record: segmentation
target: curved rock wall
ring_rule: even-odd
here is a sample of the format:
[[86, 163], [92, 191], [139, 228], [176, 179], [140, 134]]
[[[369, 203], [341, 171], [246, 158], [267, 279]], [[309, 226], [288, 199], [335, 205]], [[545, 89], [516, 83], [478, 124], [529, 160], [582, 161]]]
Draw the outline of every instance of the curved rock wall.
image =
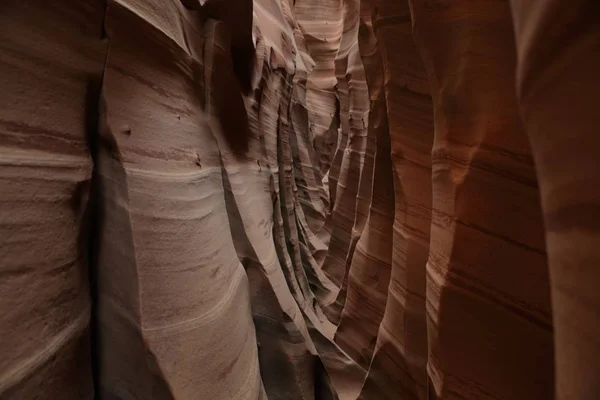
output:
[[331, 0], [97, 0], [76, 3], [8, 0], [0, 9], [0, 399], [394, 399], [596, 399], [600, 394], [597, 379], [599, 309], [597, 260], [598, 146], [593, 123], [600, 10], [589, 0], [576, 0], [568, 6], [557, 1]]
[[470, 397], [524, 398], [551, 398], [553, 372], [552, 327], [548, 273], [536, 175], [527, 138], [518, 113], [514, 88], [515, 54], [509, 3], [478, 1], [466, 3], [427, 2], [414, 0], [411, 4], [415, 40], [428, 75], [433, 99], [435, 134], [432, 152], [432, 220], [429, 259], [427, 265], [427, 307], [429, 342], [428, 372], [435, 393], [443, 398], [457, 398], [466, 392]]
[[379, 329], [374, 353], [367, 378], [361, 394], [361, 399], [390, 398], [424, 398], [427, 384], [426, 366], [427, 362], [427, 331], [425, 313], [425, 266], [428, 256], [431, 215], [431, 151], [433, 136], [432, 102], [426, 74], [412, 38], [410, 13], [408, 2], [382, 1], [371, 1], [364, 15], [365, 26], [371, 26], [374, 33], [376, 46], [374, 50], [380, 59], [385, 84], [384, 119], [389, 127], [393, 168], [393, 185], [395, 196], [395, 216], [393, 223], [391, 276], [384, 316]]
[[[196, 12], [189, 11], [177, 2], [123, 0], [109, 3], [104, 25], [110, 42], [104, 73], [100, 111], [99, 148], [97, 159], [99, 210], [97, 276], [98, 292], [100, 393], [107, 398], [190, 398], [201, 391], [207, 398], [245, 399], [263, 397], [257, 355], [257, 345], [250, 306], [248, 280], [243, 267], [236, 255], [225, 203], [221, 156], [214, 136], [222, 131], [211, 119], [214, 105], [219, 104], [219, 96], [211, 91], [217, 74], [226, 82], [235, 82], [230, 56], [219, 47], [227, 48], [222, 24], [211, 20], [201, 21]], [[239, 88], [230, 89], [226, 84], [220, 89], [230, 95], [230, 109], [239, 101], [238, 112], [244, 110]]]
[[595, 127], [595, 101], [600, 85], [597, 72], [600, 67], [600, 32], [598, 23], [600, 19], [600, 6], [597, 2], [582, 0], [566, 3], [555, 1], [536, 3], [511, 0], [517, 48], [517, 92], [524, 123], [531, 144], [540, 186], [541, 201], [546, 231], [546, 240], [551, 281], [556, 363], [556, 397], [560, 399], [591, 399], [600, 396], [600, 383], [597, 377], [600, 344], [597, 333], [600, 329], [600, 294], [597, 289], [600, 273], [598, 268], [599, 252], [598, 248], [600, 219], [598, 213], [600, 202], [600, 167], [597, 156], [600, 143]]
[[106, 42], [101, 39], [104, 7], [100, 2], [54, 3], [15, 0], [3, 2], [0, 8], [0, 389], [1, 399], [65, 398], [91, 399], [93, 395], [89, 337], [91, 303], [89, 299], [86, 242], [90, 184], [93, 166], [88, 143], [96, 123], [95, 112], [89, 112], [96, 102], [106, 51]]

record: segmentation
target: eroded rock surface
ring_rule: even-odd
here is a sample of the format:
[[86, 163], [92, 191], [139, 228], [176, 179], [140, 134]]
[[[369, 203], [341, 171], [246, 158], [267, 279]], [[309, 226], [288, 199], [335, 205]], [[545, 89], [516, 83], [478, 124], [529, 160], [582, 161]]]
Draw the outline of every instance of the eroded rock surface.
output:
[[600, 302], [597, 296], [599, 168], [594, 120], [600, 10], [588, 0], [576, 0], [569, 6], [552, 1], [336, 0], [93, 0], [74, 3], [9, 0], [0, 5], [0, 399], [349, 399], [596, 399], [600, 394], [598, 379]]
[[86, 250], [90, 183], [93, 167], [88, 143], [97, 123], [94, 110], [107, 47], [102, 38], [102, 25], [105, 9], [100, 2], [52, 3], [14, 0], [3, 2], [0, 8], [0, 349], [0, 399], [60, 398], [87, 399], [93, 396], [89, 339], [91, 302], [88, 287], [88, 263]]

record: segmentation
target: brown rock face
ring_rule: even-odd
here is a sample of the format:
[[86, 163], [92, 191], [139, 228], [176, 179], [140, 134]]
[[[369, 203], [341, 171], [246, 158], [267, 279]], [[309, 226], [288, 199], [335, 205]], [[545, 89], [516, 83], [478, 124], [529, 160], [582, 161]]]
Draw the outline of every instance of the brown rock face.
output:
[[0, 399], [87, 399], [93, 396], [89, 338], [90, 332], [90, 309], [85, 232], [88, 218], [90, 181], [93, 165], [89, 150], [89, 137], [95, 128], [95, 106], [107, 43], [101, 39], [104, 8], [99, 2], [53, 3], [14, 0], [2, 2], [0, 10]]
[[597, 113], [593, 106], [600, 84], [597, 72], [600, 68], [600, 31], [598, 23], [600, 19], [600, 4], [590, 1], [575, 1], [569, 4], [552, 1], [533, 4], [525, 1], [511, 1], [517, 45], [517, 89], [521, 112], [531, 144], [540, 186], [541, 201], [544, 217], [548, 257], [550, 269], [555, 337], [556, 371], [556, 397], [560, 399], [591, 399], [600, 396], [600, 383], [597, 372], [600, 349], [598, 334], [600, 330], [600, 292], [596, 289], [600, 278], [599, 264], [600, 256], [599, 246], [600, 164], [597, 157], [600, 141], [593, 123]]
[[428, 372], [434, 392], [443, 398], [473, 397], [520, 398], [551, 398], [553, 373], [552, 326], [548, 274], [536, 176], [527, 138], [518, 113], [514, 88], [515, 53], [509, 5], [505, 2], [474, 1], [467, 3], [424, 2], [415, 0], [411, 2], [415, 41], [428, 74], [433, 101], [435, 134], [432, 152], [432, 218], [429, 257], [427, 264], [427, 307], [429, 342]]
[[409, 2], [374, 2], [367, 2], [363, 14], [363, 22], [372, 29], [376, 46], [372, 51], [379, 56], [382, 71], [376, 74], [385, 77], [383, 111], [391, 142], [393, 181], [394, 194], [395, 202], [395, 217], [393, 221], [391, 276], [384, 316], [380, 326], [368, 376], [361, 394], [361, 399], [396, 398], [425, 398], [427, 382], [427, 330], [425, 312], [425, 267], [428, 256], [431, 215], [431, 152], [433, 133], [432, 103], [426, 74], [412, 38]]
[[599, 278], [600, 140], [595, 133], [595, 95], [600, 89], [600, 9], [590, 0], [550, 1], [338, 0], [94, 0], [77, 2], [5, 1], [0, 6], [0, 399], [278, 400], [483, 399], [599, 399], [600, 315]]

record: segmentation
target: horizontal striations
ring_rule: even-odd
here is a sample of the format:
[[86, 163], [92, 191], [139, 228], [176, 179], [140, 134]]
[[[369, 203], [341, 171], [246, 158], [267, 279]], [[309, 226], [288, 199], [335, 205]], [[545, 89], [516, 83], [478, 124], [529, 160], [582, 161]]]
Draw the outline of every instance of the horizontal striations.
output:
[[534, 172], [526, 136], [522, 127], [516, 104], [513, 79], [515, 61], [510, 12], [507, 2], [478, 1], [458, 4], [412, 0], [411, 7], [413, 14], [415, 38], [429, 76], [435, 109], [435, 138], [432, 155], [433, 173], [433, 205], [430, 254], [427, 269], [427, 305], [430, 355], [428, 369], [435, 393], [442, 398], [508, 398], [523, 399], [552, 397], [553, 365], [552, 337], [548, 271], [544, 249], [543, 229]]
[[[336, 340], [342, 348], [367, 370], [376, 340], [379, 326], [385, 307], [389, 281], [392, 246], [391, 242], [394, 203], [390, 145], [387, 121], [385, 117], [386, 109], [381, 77], [382, 73], [381, 61], [375, 47], [376, 43], [373, 30], [369, 28], [371, 21], [369, 13], [371, 9], [368, 3], [362, 2], [361, 7], [361, 26], [359, 31], [358, 42], [365, 70], [366, 80], [371, 94], [369, 123], [368, 127], [369, 135], [377, 146], [374, 169], [364, 168], [361, 177], [361, 185], [366, 181], [364, 177], [368, 170], [372, 172], [372, 186], [369, 192], [369, 210], [368, 217], [352, 258], [348, 278], [347, 295], [340, 321], [336, 334]], [[358, 208], [355, 226], [360, 222]], [[365, 166], [369, 154], [365, 158]]]
[[432, 104], [426, 75], [412, 37], [408, 2], [383, 2], [376, 2], [378, 8], [371, 23], [374, 28], [385, 80], [384, 87], [386, 114], [380, 117], [389, 127], [393, 168], [393, 186], [395, 194], [395, 216], [393, 220], [392, 251], [390, 284], [385, 308], [367, 378], [362, 390], [361, 399], [391, 398], [424, 399], [426, 395], [427, 333], [425, 310], [425, 267], [429, 253], [429, 238], [431, 215], [431, 164], [430, 155], [433, 138]]
[[[358, 20], [353, 10], [357, 9], [359, 2], [318, 2], [309, 9], [306, 1], [295, 4], [300, 26], [303, 29], [308, 50], [315, 62], [315, 82], [309, 75], [308, 86], [309, 99], [316, 105], [328, 100], [327, 90], [332, 90], [337, 100], [336, 108], [339, 119], [339, 129], [327, 121], [326, 116], [319, 132], [314, 132], [316, 152], [322, 152], [322, 143], [336, 143], [336, 146], [324, 145], [334, 151], [322, 168], [327, 179], [330, 196], [330, 213], [326, 219], [324, 229], [331, 234], [327, 253], [323, 261], [323, 270], [328, 278], [341, 290], [333, 303], [324, 304], [326, 313], [333, 322], [337, 323], [345, 297], [345, 283], [353, 252], [365, 221], [370, 195], [372, 174], [373, 158], [365, 159], [367, 147], [368, 95], [366, 83], [356, 41], [358, 30]], [[337, 10], [338, 20], [327, 19], [325, 28], [319, 28], [313, 23], [304, 23], [310, 16], [314, 22], [315, 11], [320, 7], [326, 7]], [[325, 85], [325, 80], [316, 81], [320, 69], [327, 73], [330, 83]], [[334, 40], [338, 50], [333, 54], [325, 49], [330, 45], [327, 36]], [[319, 121], [319, 116], [311, 113], [311, 107], [309, 102], [309, 117]], [[333, 128], [338, 139], [328, 139], [326, 136], [334, 133]], [[360, 185], [363, 163], [365, 167], [362, 185]], [[314, 39], [320, 35], [324, 35], [322, 42]], [[362, 186], [361, 200], [356, 200]], [[325, 107], [318, 107], [319, 112], [327, 111]], [[316, 135], [327, 135], [322, 139]], [[354, 230], [357, 215], [358, 224]], [[361, 205], [357, 214], [357, 204]]]
[[[323, 229], [329, 202], [323, 182], [323, 174], [312, 136], [310, 107], [319, 106], [311, 103], [309, 78], [315, 70], [315, 61], [307, 46], [307, 39], [297, 19], [297, 9], [289, 2], [259, 1], [254, 6], [256, 47], [254, 91], [246, 100], [251, 135], [249, 157], [257, 159], [253, 165], [238, 166], [223, 153], [223, 162], [226, 173], [226, 194], [230, 223], [238, 256], [245, 265], [250, 284], [252, 308], [259, 344], [259, 358], [262, 378], [268, 397], [275, 399], [291, 399], [336, 398], [351, 399], [358, 389], [361, 369], [346, 356], [332, 341], [334, 327], [324, 316], [320, 304], [335, 295], [338, 289], [323, 272], [321, 264], [327, 247], [328, 238]], [[258, 220], [256, 201], [268, 200], [272, 208], [266, 208]], [[243, 229], [233, 227], [238, 221], [243, 222]], [[244, 199], [252, 196], [257, 200], [250, 202]]]
[[590, 1], [576, 0], [568, 7], [555, 1], [532, 3], [521, 0], [127, 0], [58, 2], [5, 0], [0, 8], [0, 389], [0, 399], [266, 400], [497, 399], [596, 398], [600, 392], [594, 368], [600, 355], [597, 278], [600, 201], [594, 102], [598, 89], [598, 7]]
[[[100, 129], [101, 146], [98, 163], [104, 213], [99, 236], [99, 308], [101, 335], [101, 393], [120, 398], [190, 399], [200, 393], [210, 399], [243, 399], [264, 397], [260, 376], [255, 332], [251, 313], [248, 279], [236, 256], [226, 209], [219, 150], [215, 137], [215, 125], [207, 113], [213, 101], [209, 85], [215, 84], [205, 66], [214, 65], [215, 51], [207, 52], [210, 25], [202, 26], [196, 14], [174, 1], [170, 4], [144, 2], [143, 9], [134, 4], [110, 3], [106, 18], [110, 47], [104, 79]], [[163, 18], [183, 22], [174, 32], [167, 32], [161, 26]], [[150, 43], [154, 53], [143, 51]], [[174, 30], [175, 24], [163, 22]]]
[[[307, 106], [309, 118], [309, 132], [317, 157], [319, 167], [323, 175], [327, 175], [338, 143], [339, 113], [339, 102], [336, 89], [337, 81], [335, 75], [335, 59], [339, 49], [343, 27], [342, 2], [338, 0], [324, 1], [302, 0], [294, 2], [294, 10], [299, 27], [304, 36], [307, 50], [314, 62], [314, 68], [307, 78]], [[337, 174], [332, 177], [337, 180]]]
[[600, 295], [598, 290], [600, 250], [599, 244], [600, 166], [598, 155], [600, 144], [597, 126], [597, 99], [600, 83], [597, 72], [600, 68], [599, 31], [600, 4], [592, 1], [552, 2], [531, 3], [526, 1], [511, 0], [518, 56], [516, 68], [518, 100], [535, 161], [545, 222], [548, 258], [550, 268], [556, 357], [556, 399], [592, 399], [600, 396], [598, 373], [600, 357]]
[[[290, 147], [288, 130], [282, 127], [283, 121], [294, 119], [301, 124], [302, 118], [289, 113], [291, 109], [290, 77], [306, 75], [306, 64], [297, 63], [297, 70], [290, 70], [280, 62], [294, 60], [281, 52], [286, 51], [298, 55], [301, 45], [293, 34], [294, 26], [289, 24], [289, 14], [275, 2], [266, 1], [255, 4], [256, 60], [255, 72], [257, 85], [250, 100], [249, 119], [254, 128], [250, 134], [259, 139], [260, 149], [250, 152], [257, 160], [253, 166], [237, 168], [224, 162], [232, 191], [228, 208], [236, 208], [237, 212], [228, 211], [238, 254], [242, 257], [250, 283], [252, 308], [259, 346], [259, 357], [262, 377], [268, 397], [274, 399], [313, 399], [315, 391], [315, 380], [323, 372], [302, 311], [310, 292], [300, 259], [298, 231], [295, 227], [295, 202], [293, 166], [303, 167], [308, 161], [301, 161], [299, 146]], [[232, 228], [237, 219], [243, 221], [243, 230]], [[260, 200], [268, 202], [260, 212], [255, 208]], [[291, 243], [297, 244], [296, 251], [289, 251]], [[298, 180], [306, 187], [305, 179], [298, 175]], [[284, 151], [282, 146], [284, 139], [287, 143]], [[292, 147], [297, 157], [292, 157]], [[310, 179], [310, 170], [305, 172]]]
[[366, 369], [369, 363], [377, 335], [378, 330], [384, 311], [389, 281], [392, 252], [392, 242], [390, 238], [392, 234], [394, 199], [391, 161], [390, 156], [389, 138], [385, 138], [387, 131], [383, 131], [378, 139], [372, 187], [372, 197], [369, 213], [360, 237], [357, 242], [348, 274], [346, 296], [335, 340]]
[[184, 5], [179, 1], [137, 0], [109, 0], [127, 10], [132, 14], [137, 16], [136, 24], [144, 24], [156, 30], [161, 33], [155, 35], [163, 39], [173, 41], [175, 46], [189, 53], [187, 31], [192, 30], [196, 35], [202, 33], [202, 26], [196, 18], [193, 18], [193, 14], [184, 12]]
[[93, 396], [90, 350], [90, 313], [85, 236], [92, 162], [89, 155], [88, 136], [94, 124], [94, 103], [106, 53], [106, 43], [102, 38], [103, 5], [99, 0], [70, 4], [39, 1], [5, 1], [0, 8], [0, 194], [0, 364], [0, 399], [55, 399], [59, 398], [88, 399]]

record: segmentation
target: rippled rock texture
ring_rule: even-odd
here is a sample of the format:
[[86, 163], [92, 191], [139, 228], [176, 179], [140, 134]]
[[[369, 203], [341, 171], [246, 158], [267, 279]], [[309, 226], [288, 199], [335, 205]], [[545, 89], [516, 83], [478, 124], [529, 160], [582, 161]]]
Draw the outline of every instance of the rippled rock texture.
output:
[[223, 399], [365, 399], [594, 399], [599, 398], [600, 264], [600, 141], [596, 132], [594, 100], [600, 88], [600, 9], [590, 0], [550, 1], [340, 0], [101, 0], [78, 1], [5, 0], [0, 9], [0, 399]]

